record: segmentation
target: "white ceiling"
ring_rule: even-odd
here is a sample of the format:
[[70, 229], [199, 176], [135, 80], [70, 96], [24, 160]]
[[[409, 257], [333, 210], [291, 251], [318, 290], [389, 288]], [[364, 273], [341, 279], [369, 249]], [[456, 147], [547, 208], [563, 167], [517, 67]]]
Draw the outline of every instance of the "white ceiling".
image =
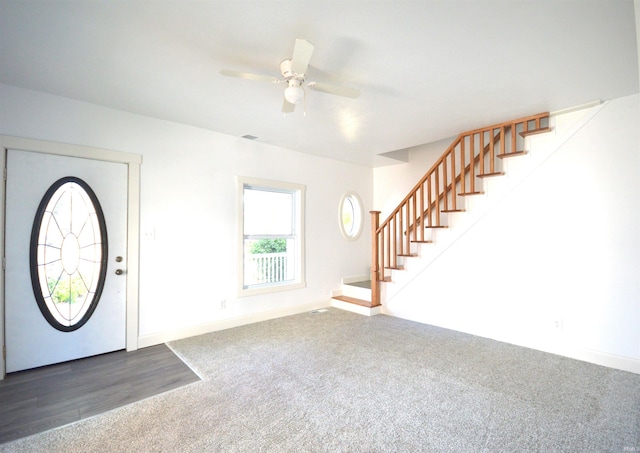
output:
[[[374, 156], [450, 137], [470, 129], [542, 111], [562, 109], [599, 99], [606, 100], [638, 92], [638, 59], [633, 2], [624, 0], [380, 1], [354, 0], [244, 1], [0, 1], [0, 82], [238, 136], [253, 135], [261, 142], [363, 165], [379, 165], [385, 160]], [[354, 100], [312, 91], [307, 93], [305, 117], [300, 106], [285, 118], [281, 112], [283, 85], [223, 77], [221, 68], [279, 76], [279, 61], [291, 57], [295, 38], [304, 38], [316, 44], [307, 79], [359, 88], [361, 96]]]

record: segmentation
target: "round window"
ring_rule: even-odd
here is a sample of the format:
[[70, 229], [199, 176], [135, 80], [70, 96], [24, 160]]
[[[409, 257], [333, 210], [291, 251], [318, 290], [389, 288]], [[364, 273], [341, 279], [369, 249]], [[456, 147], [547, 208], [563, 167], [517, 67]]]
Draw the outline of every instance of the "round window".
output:
[[30, 263], [31, 279], [35, 297], [42, 314], [53, 327], [61, 331], [69, 332], [77, 329], [87, 322], [95, 310], [103, 287], [106, 274], [107, 252], [107, 241], [105, 221], [99, 202], [91, 189], [83, 180], [73, 177], [65, 177], [55, 182], [45, 194], [37, 210], [31, 235], [30, 252]]
[[339, 223], [341, 231], [344, 237], [350, 240], [354, 240], [358, 238], [362, 232], [363, 220], [363, 212], [362, 203], [358, 195], [353, 192], [347, 192], [341, 199], [339, 207]]

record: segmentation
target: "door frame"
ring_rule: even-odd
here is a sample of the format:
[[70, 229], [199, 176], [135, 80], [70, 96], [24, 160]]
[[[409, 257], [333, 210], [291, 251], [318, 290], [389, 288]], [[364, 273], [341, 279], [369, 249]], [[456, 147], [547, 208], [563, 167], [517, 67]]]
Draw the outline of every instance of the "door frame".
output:
[[[127, 188], [128, 211], [127, 220], [127, 258], [126, 307], [126, 351], [138, 350], [139, 328], [138, 312], [139, 300], [139, 256], [140, 234], [140, 166], [142, 162], [142, 156], [137, 154], [84, 146], [10, 136], [0, 135], [0, 168], [6, 168], [6, 158], [8, 149], [111, 162], [126, 164], [128, 169]], [[5, 245], [6, 174], [3, 170], [3, 180], [0, 186], [0, 257], [2, 257], [3, 268], [0, 274], [0, 343], [3, 353], [0, 362], [0, 380], [4, 379], [6, 373], [5, 304], [5, 293], [4, 268]]]

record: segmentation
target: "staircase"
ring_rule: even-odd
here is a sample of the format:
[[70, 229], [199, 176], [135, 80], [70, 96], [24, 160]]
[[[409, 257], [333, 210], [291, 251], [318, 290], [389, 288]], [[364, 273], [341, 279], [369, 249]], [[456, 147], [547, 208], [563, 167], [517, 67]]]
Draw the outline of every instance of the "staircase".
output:
[[460, 134], [388, 217], [380, 223], [380, 211], [372, 211], [372, 258], [370, 286], [367, 293], [357, 289], [365, 284], [354, 285], [353, 281], [343, 281], [341, 290], [334, 291], [332, 302], [334, 306], [364, 314], [377, 314], [381, 305], [380, 294], [381, 282], [391, 282], [393, 272], [404, 270], [404, 258], [417, 256], [417, 244], [430, 244], [436, 240], [435, 232], [448, 227], [446, 222], [447, 214], [464, 212], [464, 204], [459, 198], [483, 194], [482, 179], [504, 176], [501, 160], [526, 155], [525, 137], [550, 131], [549, 122], [549, 113], [545, 112], [467, 132]]

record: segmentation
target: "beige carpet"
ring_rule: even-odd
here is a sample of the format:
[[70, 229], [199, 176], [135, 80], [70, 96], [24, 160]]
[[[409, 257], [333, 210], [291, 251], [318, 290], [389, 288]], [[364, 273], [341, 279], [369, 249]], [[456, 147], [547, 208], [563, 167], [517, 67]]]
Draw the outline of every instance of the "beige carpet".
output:
[[303, 314], [178, 341], [169, 345], [203, 377], [203, 381], [58, 429], [0, 446], [0, 451], [95, 452], [111, 451], [161, 452], [312, 452], [533, 451], [640, 451], [640, 376], [455, 332], [384, 316], [365, 317], [334, 309], [325, 312]]

